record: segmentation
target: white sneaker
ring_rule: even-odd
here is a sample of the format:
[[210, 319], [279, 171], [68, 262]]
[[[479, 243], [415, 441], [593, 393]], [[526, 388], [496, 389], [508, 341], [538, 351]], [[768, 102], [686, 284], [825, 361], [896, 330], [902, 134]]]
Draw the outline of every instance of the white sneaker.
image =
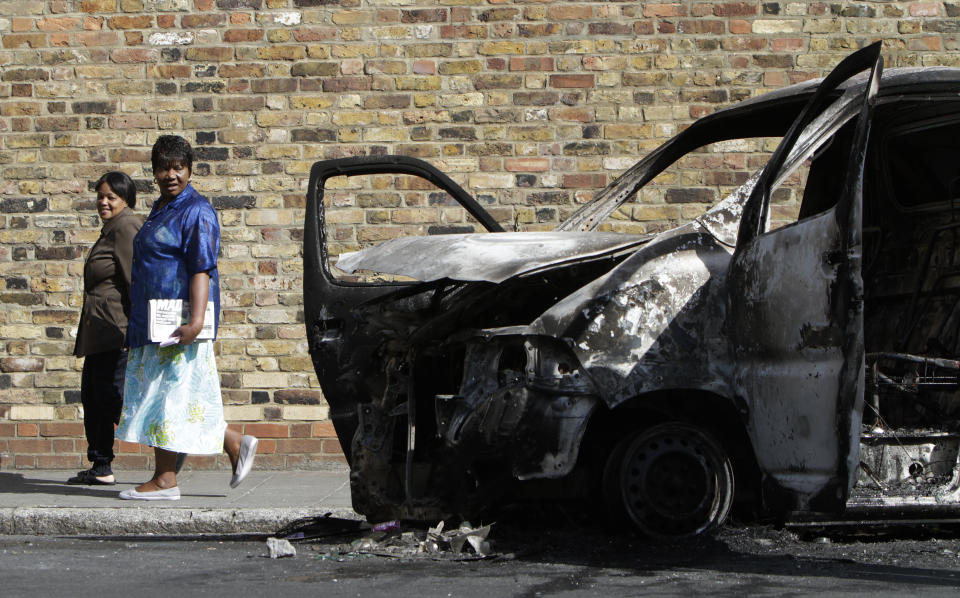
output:
[[126, 500], [179, 500], [181, 496], [178, 486], [173, 488], [163, 489], [155, 491], [145, 492], [139, 492], [133, 488], [119, 492], [119, 498]]
[[252, 469], [258, 443], [258, 439], [254, 436], [244, 435], [241, 439], [238, 458], [237, 465], [230, 482], [230, 487], [234, 488], [238, 486]]

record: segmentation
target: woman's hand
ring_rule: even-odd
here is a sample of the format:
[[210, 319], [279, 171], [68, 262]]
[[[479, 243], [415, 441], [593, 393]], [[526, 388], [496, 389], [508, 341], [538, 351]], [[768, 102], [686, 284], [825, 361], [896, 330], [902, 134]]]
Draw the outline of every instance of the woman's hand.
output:
[[171, 338], [178, 338], [178, 343], [184, 345], [188, 345], [192, 343], [200, 333], [202, 330], [203, 325], [202, 320], [199, 324], [195, 325], [191, 323], [185, 324], [179, 327], [171, 334]]

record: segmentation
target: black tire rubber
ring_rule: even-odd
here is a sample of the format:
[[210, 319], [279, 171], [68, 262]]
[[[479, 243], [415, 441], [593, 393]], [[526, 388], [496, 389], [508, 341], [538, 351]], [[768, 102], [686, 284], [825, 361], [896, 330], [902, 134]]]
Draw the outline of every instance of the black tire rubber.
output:
[[605, 462], [601, 480], [601, 493], [608, 524], [616, 529], [633, 524], [625, 507], [621, 485], [621, 470], [624, 454], [639, 432], [634, 432], [623, 436], [613, 447], [608, 454]]
[[622, 456], [619, 471], [619, 481], [622, 503], [629, 518], [640, 532], [650, 537], [668, 540], [678, 540], [708, 534], [723, 526], [732, 508], [735, 489], [733, 468], [725, 450], [708, 432], [694, 425], [677, 422], [669, 422], [654, 426], [633, 437]]

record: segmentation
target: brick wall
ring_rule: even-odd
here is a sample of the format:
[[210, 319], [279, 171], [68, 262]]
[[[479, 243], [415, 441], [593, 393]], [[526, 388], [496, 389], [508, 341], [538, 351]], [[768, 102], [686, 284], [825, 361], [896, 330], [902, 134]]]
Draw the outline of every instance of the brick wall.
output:
[[[882, 38], [888, 65], [960, 65], [960, 2], [637, 2], [338, 0], [0, 0], [0, 467], [80, 468], [85, 450], [78, 397], [80, 361], [71, 356], [81, 297], [82, 260], [100, 230], [89, 185], [108, 169], [122, 169], [139, 181], [142, 213], [152, 202], [149, 147], [163, 131], [185, 135], [198, 149], [193, 182], [216, 205], [222, 221], [223, 326], [217, 348], [228, 421], [263, 438], [261, 466], [314, 467], [341, 456], [309, 361], [302, 320], [300, 240], [307, 172], [315, 159], [391, 152], [420, 157], [438, 165], [480, 198], [506, 228], [549, 229], [613, 177], [694, 118], [762, 91], [822, 75], [851, 49]], [[768, 140], [696, 154], [615, 216], [608, 228], [638, 232], [663, 229], [696, 215], [757, 166]], [[442, 207], [423, 206], [410, 193], [394, 201], [335, 205], [331, 214], [339, 251], [394, 236], [473, 226]], [[118, 466], [149, 467], [150, 451], [122, 443]], [[786, 219], [797, 207], [790, 191], [778, 196], [777, 214]], [[224, 459], [195, 459], [195, 466], [224, 467]]]

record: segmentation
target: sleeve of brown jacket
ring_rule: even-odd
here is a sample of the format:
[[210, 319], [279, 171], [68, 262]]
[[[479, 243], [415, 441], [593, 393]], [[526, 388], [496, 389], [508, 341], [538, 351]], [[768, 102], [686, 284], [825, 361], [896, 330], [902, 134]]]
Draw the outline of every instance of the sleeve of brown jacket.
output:
[[124, 297], [129, 291], [131, 280], [133, 253], [133, 239], [141, 227], [142, 222], [139, 216], [131, 214], [131, 217], [122, 219], [114, 233], [113, 248], [117, 271], [125, 284]]

